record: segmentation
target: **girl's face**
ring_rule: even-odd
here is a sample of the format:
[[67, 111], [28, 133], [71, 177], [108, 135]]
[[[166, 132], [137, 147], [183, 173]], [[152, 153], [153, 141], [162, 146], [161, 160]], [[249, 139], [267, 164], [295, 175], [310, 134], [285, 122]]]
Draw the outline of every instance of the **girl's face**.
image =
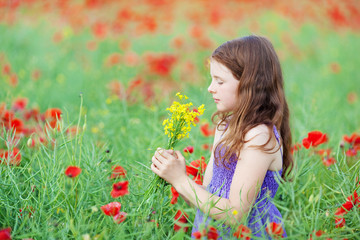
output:
[[228, 68], [222, 64], [214, 60], [210, 60], [210, 72], [212, 80], [210, 85], [208, 88], [208, 92], [211, 93], [214, 100], [217, 106], [217, 110], [223, 112], [229, 112], [233, 111], [238, 103], [238, 91], [239, 81], [236, 79]]

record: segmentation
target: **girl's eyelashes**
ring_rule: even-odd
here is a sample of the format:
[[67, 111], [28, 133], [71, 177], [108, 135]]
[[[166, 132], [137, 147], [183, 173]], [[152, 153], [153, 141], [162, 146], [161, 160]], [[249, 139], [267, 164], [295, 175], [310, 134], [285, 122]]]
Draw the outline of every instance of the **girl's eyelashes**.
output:
[[219, 85], [221, 85], [225, 82], [219, 79], [215, 79], [215, 82]]
[[211, 82], [215, 82], [219, 85], [221, 85], [225, 82], [217, 78], [213, 78], [212, 77]]

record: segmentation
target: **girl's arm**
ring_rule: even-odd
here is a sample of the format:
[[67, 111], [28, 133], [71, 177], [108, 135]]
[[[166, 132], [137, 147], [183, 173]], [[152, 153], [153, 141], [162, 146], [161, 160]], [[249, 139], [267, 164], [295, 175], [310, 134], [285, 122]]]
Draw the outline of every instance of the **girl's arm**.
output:
[[[154, 172], [174, 186], [174, 188], [192, 204], [196, 206], [204, 213], [209, 213], [209, 216], [215, 219], [223, 219], [228, 225], [237, 224], [248, 212], [257, 195], [259, 189], [264, 179], [266, 173], [275, 157], [275, 153], [270, 154], [249, 146], [253, 145], [258, 146], [267, 142], [269, 135], [269, 131], [266, 126], [260, 125], [250, 130], [246, 135], [245, 139], [250, 141], [243, 146], [233, 177], [229, 195], [229, 199], [218, 197], [210, 193], [196, 183], [185, 174], [185, 160], [179, 151], [175, 151], [177, 158], [163, 150], [161, 154], [157, 151], [153, 157], [151, 167]], [[274, 144], [275, 139], [273, 139], [265, 146], [275, 148], [276, 144]]]

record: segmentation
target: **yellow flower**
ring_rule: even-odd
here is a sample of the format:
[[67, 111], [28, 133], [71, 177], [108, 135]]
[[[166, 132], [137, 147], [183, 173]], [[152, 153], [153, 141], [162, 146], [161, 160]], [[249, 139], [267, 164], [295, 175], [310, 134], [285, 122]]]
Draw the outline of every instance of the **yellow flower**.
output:
[[202, 115], [204, 111], [204, 105], [200, 106], [197, 111], [191, 110], [191, 108], [193, 105], [191, 102], [187, 103], [183, 103], [182, 100], [188, 99], [188, 97], [179, 93], [175, 94], [179, 98], [180, 102], [174, 101], [170, 107], [166, 109], [169, 113], [169, 118], [163, 121], [164, 129], [165, 134], [169, 137], [169, 148], [173, 148], [173, 147], [177, 141], [183, 138], [188, 137], [191, 130], [191, 125], [196, 127], [195, 121], [196, 117]]

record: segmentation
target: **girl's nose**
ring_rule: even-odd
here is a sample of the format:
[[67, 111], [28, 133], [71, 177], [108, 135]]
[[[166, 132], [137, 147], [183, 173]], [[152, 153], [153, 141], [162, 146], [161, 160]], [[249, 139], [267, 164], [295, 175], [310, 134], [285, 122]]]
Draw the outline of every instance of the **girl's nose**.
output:
[[208, 92], [212, 94], [214, 93], [214, 91], [213, 84], [211, 83], [208, 88]]

